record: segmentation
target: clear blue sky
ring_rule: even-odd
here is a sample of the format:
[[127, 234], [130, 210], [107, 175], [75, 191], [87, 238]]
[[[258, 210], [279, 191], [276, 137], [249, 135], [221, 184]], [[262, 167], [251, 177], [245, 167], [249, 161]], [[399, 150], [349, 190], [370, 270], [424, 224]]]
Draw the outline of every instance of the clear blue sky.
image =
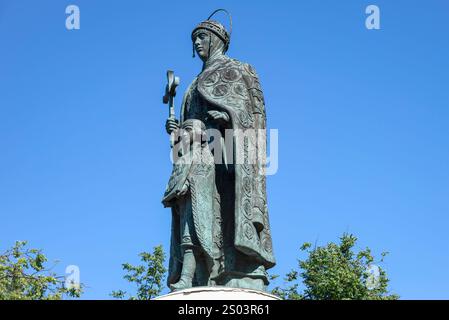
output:
[[[88, 286], [84, 298], [107, 298], [110, 290], [127, 288], [121, 268], [121, 262], [138, 263], [137, 253], [162, 243], [168, 249], [170, 212], [159, 203], [171, 170], [168, 138], [164, 130], [167, 107], [161, 103], [165, 82], [165, 70], [172, 67], [181, 78], [180, 93], [201, 69], [200, 60], [191, 58], [190, 31], [215, 8], [226, 7], [234, 16], [234, 29], [229, 55], [254, 65], [260, 76], [266, 100], [269, 127], [279, 129], [279, 172], [268, 179], [268, 199], [277, 265], [272, 273], [284, 274], [297, 263], [300, 244], [306, 241], [321, 245], [335, 240], [345, 231], [359, 236], [359, 248], [370, 246], [378, 257], [383, 250], [391, 252], [383, 265], [391, 278], [391, 290], [405, 298], [449, 298], [449, 44], [449, 4], [446, 0], [420, 1], [305, 1], [115, 1], [97, 0], [47, 1], [0, 0], [0, 249], [4, 250], [18, 240], [28, 240], [32, 247], [43, 248], [48, 257], [61, 260], [55, 271], [63, 273], [66, 265], [75, 264], [81, 268], [81, 281]], [[65, 7], [76, 3], [81, 9], [81, 30], [65, 30]], [[377, 4], [381, 11], [381, 30], [366, 30], [365, 9], [368, 4]]]

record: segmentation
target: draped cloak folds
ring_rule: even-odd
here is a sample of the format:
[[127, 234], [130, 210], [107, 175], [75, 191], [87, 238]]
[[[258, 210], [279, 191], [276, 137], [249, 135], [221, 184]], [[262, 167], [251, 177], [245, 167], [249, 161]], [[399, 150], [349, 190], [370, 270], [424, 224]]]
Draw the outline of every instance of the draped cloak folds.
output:
[[[186, 106], [190, 104], [193, 96], [192, 91], [196, 89], [196, 94], [210, 110], [225, 111], [230, 117], [229, 126], [234, 132], [240, 132], [233, 135], [234, 148], [229, 161], [233, 163], [235, 175], [234, 232], [234, 246], [236, 250], [249, 257], [267, 269], [275, 265], [267, 206], [266, 187], [266, 178], [264, 172], [266, 153], [266, 126], [265, 103], [257, 74], [251, 65], [223, 56], [204, 69], [202, 73], [195, 79], [186, 91], [181, 108], [181, 122], [187, 120]], [[176, 256], [176, 248], [172, 248], [171, 255]], [[170, 264], [171, 269], [179, 269], [172, 266], [172, 258]], [[172, 247], [173, 243], [173, 229], [172, 231]], [[210, 209], [215, 210], [212, 205]]]

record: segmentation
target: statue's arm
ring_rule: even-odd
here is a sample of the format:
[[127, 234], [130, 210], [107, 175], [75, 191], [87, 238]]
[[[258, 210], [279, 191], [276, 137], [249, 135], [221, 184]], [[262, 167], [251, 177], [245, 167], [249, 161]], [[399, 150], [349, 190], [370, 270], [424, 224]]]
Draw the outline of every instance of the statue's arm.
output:
[[227, 112], [223, 111], [214, 110], [210, 110], [207, 115], [209, 119], [213, 120], [214, 121], [219, 125], [222, 127], [226, 128], [228, 126], [230, 119], [230, 118]]

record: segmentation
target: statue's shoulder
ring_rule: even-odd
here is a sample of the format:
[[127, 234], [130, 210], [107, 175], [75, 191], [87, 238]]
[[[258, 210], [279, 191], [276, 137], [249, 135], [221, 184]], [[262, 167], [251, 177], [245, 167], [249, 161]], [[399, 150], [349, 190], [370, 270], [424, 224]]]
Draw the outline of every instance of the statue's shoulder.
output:
[[239, 69], [244, 75], [252, 77], [258, 78], [258, 76], [255, 67], [249, 63], [238, 60], [234, 58], [228, 58], [229, 60], [229, 62], [228, 62], [231, 66]]
[[254, 68], [249, 64], [230, 57], [223, 56], [210, 67], [200, 74], [197, 87], [200, 95], [208, 101], [217, 105], [222, 106], [232, 105], [232, 109], [239, 109], [246, 110], [247, 106], [251, 104], [255, 95], [261, 95], [259, 80]]
[[254, 66], [246, 62], [242, 62], [235, 59], [232, 59], [236, 66], [238, 66], [241, 71], [246, 84], [249, 90], [254, 89], [258, 91], [262, 91], [259, 79], [259, 77]]
[[233, 64], [239, 68], [242, 72], [242, 77], [244, 81], [250, 95], [251, 95], [254, 102], [254, 112], [259, 113], [265, 115], [265, 103], [263, 93], [259, 79], [259, 77], [255, 69], [251, 64], [234, 59], [231, 59]]

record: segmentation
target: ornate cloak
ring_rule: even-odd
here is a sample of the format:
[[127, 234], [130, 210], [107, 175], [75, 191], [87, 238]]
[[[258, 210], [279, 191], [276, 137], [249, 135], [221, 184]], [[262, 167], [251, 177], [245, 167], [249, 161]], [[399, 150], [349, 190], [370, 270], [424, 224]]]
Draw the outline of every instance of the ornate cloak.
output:
[[[225, 111], [230, 117], [230, 127], [244, 134], [249, 133], [243, 140], [234, 138], [234, 147], [233, 160], [235, 171], [235, 229], [234, 244], [236, 249], [245, 254], [251, 256], [258, 261], [267, 269], [275, 265], [266, 199], [266, 178], [264, 174], [264, 169], [266, 153], [266, 137], [265, 133], [266, 125], [265, 107], [263, 95], [257, 74], [252, 66], [224, 56], [203, 71], [193, 82], [187, 91], [182, 105], [181, 120], [184, 120], [185, 108], [192, 86], [196, 86], [200, 97], [204, 100], [209, 108]], [[258, 156], [256, 161], [249, 161], [251, 152], [255, 152]]]

